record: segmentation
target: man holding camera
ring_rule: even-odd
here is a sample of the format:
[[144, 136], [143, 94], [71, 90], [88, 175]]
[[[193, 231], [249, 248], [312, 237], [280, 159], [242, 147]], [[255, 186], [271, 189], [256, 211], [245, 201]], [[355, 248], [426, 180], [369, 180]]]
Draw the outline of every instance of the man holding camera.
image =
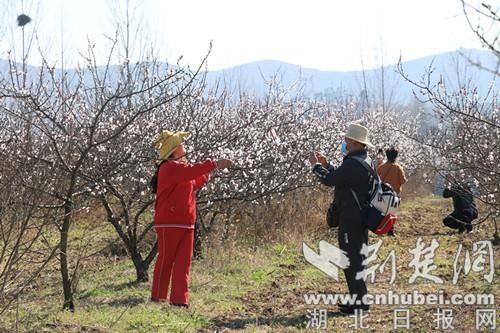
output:
[[330, 166], [325, 157], [319, 152], [310, 152], [309, 160], [313, 168], [313, 172], [323, 185], [335, 187], [335, 201], [338, 219], [338, 239], [340, 249], [344, 251], [349, 259], [349, 265], [344, 271], [350, 295], [357, 298], [356, 304], [339, 304], [340, 312], [346, 314], [354, 314], [356, 309], [369, 310], [369, 305], [362, 302], [363, 296], [367, 294], [367, 288], [361, 272], [367, 267], [362, 263], [366, 257], [361, 253], [362, 246], [368, 244], [368, 229], [363, 225], [361, 210], [353, 195], [352, 190], [356, 193], [361, 203], [368, 201], [373, 179], [367, 169], [359, 162], [349, 157], [356, 156], [362, 158], [371, 165], [371, 161], [367, 151], [367, 147], [373, 147], [368, 140], [369, 130], [358, 124], [351, 124], [345, 136], [345, 141], [342, 145], [342, 151], [345, 156], [341, 165], [337, 167]]

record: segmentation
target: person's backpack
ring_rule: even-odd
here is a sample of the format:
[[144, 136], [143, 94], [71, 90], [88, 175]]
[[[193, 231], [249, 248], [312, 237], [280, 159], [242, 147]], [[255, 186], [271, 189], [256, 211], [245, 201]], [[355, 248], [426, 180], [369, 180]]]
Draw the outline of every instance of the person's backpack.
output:
[[395, 214], [400, 204], [400, 198], [390, 185], [382, 182], [373, 165], [371, 165], [366, 161], [364, 159], [357, 156], [350, 156], [348, 157], [359, 162], [363, 167], [369, 171], [373, 179], [373, 184], [369, 194], [369, 198], [367, 202], [362, 203], [353, 189], [351, 191], [362, 213], [364, 223], [367, 228], [376, 234], [381, 235], [385, 234], [391, 230], [397, 219], [396, 214]]

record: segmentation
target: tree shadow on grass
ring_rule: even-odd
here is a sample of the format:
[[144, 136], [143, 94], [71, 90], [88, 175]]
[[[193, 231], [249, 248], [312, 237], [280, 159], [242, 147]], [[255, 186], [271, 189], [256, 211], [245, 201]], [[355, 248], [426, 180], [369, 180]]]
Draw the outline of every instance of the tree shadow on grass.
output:
[[117, 294], [115, 297], [92, 297], [88, 296], [80, 298], [80, 301], [85, 305], [89, 305], [100, 306], [104, 305], [112, 307], [132, 307], [149, 302], [149, 300], [141, 296], [121, 296]]
[[[237, 329], [245, 329], [246, 325], [267, 326], [280, 326], [302, 328], [306, 328], [309, 319], [306, 314], [299, 314], [301, 315], [289, 316], [275, 316], [263, 317], [264, 316], [253, 317], [214, 318], [211, 322], [214, 328]], [[329, 311], [327, 312], [328, 318], [345, 316], [339, 312]]]
[[145, 297], [135, 296], [129, 296], [127, 297], [123, 297], [116, 299], [114, 299], [108, 302], [104, 302], [104, 305], [105, 304], [112, 307], [131, 307], [148, 302], [143, 298]]
[[444, 231], [442, 232], [438, 231], [434, 231], [434, 232], [427, 234], [430, 236], [452, 236], [456, 234], [458, 235], [459, 234], [455, 231]]
[[112, 292], [116, 292], [118, 293], [127, 289], [139, 286], [141, 284], [134, 281], [133, 282], [129, 282], [117, 284], [106, 284], [101, 286], [97, 286], [90, 288], [84, 289], [79, 292], [78, 297], [81, 300], [85, 300], [97, 296], [104, 290], [107, 292], [111, 291]]
[[140, 286], [141, 284], [145, 284], [143, 282], [131, 281], [130, 282], [126, 282], [118, 284], [106, 284], [102, 287], [108, 290], [117, 291], [122, 291], [122, 290]]
[[424, 236], [450, 236], [454, 233], [449, 232], [439, 231], [433, 231], [435, 232], [431, 232], [427, 235], [421, 235]]

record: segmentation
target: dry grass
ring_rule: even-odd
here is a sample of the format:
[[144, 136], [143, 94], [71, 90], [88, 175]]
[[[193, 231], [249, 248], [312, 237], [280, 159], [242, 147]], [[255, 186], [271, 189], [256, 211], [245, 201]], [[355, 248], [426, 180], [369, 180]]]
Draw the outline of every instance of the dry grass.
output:
[[[324, 214], [331, 198], [323, 192], [312, 192], [308, 196], [292, 194], [279, 204], [253, 209], [252, 218], [243, 219], [231, 235], [233, 242], [242, 234], [246, 240], [253, 240], [255, 247], [267, 244], [288, 244], [297, 255], [297, 260], [291, 265], [285, 265], [273, 276], [273, 280], [263, 288], [242, 298], [244, 306], [238, 313], [221, 315], [212, 320], [214, 327], [231, 331], [266, 332], [296, 332], [304, 330], [305, 313], [315, 307], [305, 305], [301, 295], [312, 292], [325, 293], [345, 293], [347, 289], [342, 274], [339, 282], [335, 282], [302, 260], [301, 249], [303, 242], [316, 247], [320, 240], [326, 240], [332, 244], [337, 244], [336, 233], [327, 230]], [[470, 234], [460, 234], [442, 225], [442, 218], [452, 211], [452, 201], [429, 195], [430, 186], [412, 180], [404, 190], [410, 193], [404, 196], [396, 228], [397, 238], [383, 237], [370, 234], [370, 244], [383, 240], [376, 263], [381, 264], [391, 251], [395, 251], [397, 277], [393, 285], [389, 284], [390, 272], [379, 273], [375, 282], [369, 284], [369, 293], [386, 293], [389, 289], [396, 293], [410, 294], [415, 290], [425, 294], [443, 292], [445, 297], [455, 294], [472, 294], [491, 293], [498, 297], [500, 293], [498, 282], [499, 269], [495, 273], [495, 278], [491, 284], [484, 279], [480, 273], [471, 273], [461, 277], [456, 285], [452, 284], [453, 274], [453, 262], [460, 244], [472, 254], [472, 243], [484, 240], [491, 240], [494, 232], [493, 221], [487, 221], [478, 227]], [[409, 250], [416, 248], [419, 237], [427, 248], [435, 239], [439, 244], [434, 257], [435, 270], [431, 272], [443, 280], [442, 285], [420, 278], [414, 283], [408, 282], [415, 269], [409, 266], [414, 257]], [[411, 324], [414, 331], [429, 332], [434, 330], [434, 314], [439, 306], [414, 305], [411, 309]], [[364, 331], [389, 331], [393, 324], [393, 310], [402, 306], [374, 306], [366, 322], [370, 328]], [[473, 331], [477, 306], [440, 306], [454, 310], [454, 331], [463, 332]], [[335, 331], [349, 330], [353, 318], [338, 317], [335, 306], [322, 306], [330, 313], [329, 327], [335, 327]], [[499, 258], [500, 250], [497, 245], [494, 249], [494, 259]], [[464, 252], [457, 262], [462, 266]], [[425, 194], [420, 196], [412, 196], [416, 193]]]
[[[192, 307], [186, 311], [149, 303], [149, 284], [134, 285], [130, 283], [134, 277], [134, 270], [128, 261], [117, 257], [113, 260], [101, 254], [93, 258], [80, 282], [81, 286], [77, 301], [77, 314], [63, 313], [59, 308], [60, 295], [57, 272], [41, 277], [32, 293], [20, 301], [23, 311], [20, 325], [23, 330], [33, 332], [224, 332], [306, 332], [307, 311], [316, 308], [329, 310], [328, 332], [352, 331], [353, 318], [339, 316], [335, 305], [306, 305], [303, 298], [304, 293], [345, 293], [347, 289], [342, 273], [338, 282], [331, 279], [303, 259], [302, 250], [303, 241], [315, 249], [321, 239], [337, 245], [336, 234], [327, 229], [324, 215], [330, 199], [327, 192], [312, 192], [308, 194], [290, 194], [284, 201], [261, 207], [253, 207], [251, 214], [238, 217], [225, 240], [214, 234], [209, 245], [205, 248], [204, 259], [193, 263], [191, 287]], [[370, 236], [370, 243], [384, 241], [374, 264], [381, 263], [392, 249], [397, 255], [397, 276], [394, 284], [389, 285], [389, 272], [379, 273], [375, 282], [368, 285], [369, 293], [384, 293], [390, 290], [399, 293], [410, 293], [414, 290], [424, 293], [434, 293], [441, 289], [447, 296], [456, 293], [493, 293], [497, 298], [500, 294], [498, 281], [500, 269], [496, 269], [493, 283], [485, 282], [481, 272], [472, 272], [461, 277], [456, 285], [452, 284], [454, 258], [459, 244], [470, 250], [474, 242], [491, 239], [494, 229], [491, 223], [482, 224], [473, 234], [459, 234], [442, 226], [441, 219], [451, 210], [451, 201], [427, 195], [417, 197], [405, 196], [396, 228], [397, 238]], [[432, 273], [445, 281], [439, 285], [421, 278], [411, 285], [408, 280], [414, 271], [409, 265], [413, 258], [409, 251], [416, 247], [419, 236], [428, 246], [433, 239], [439, 242], [434, 261], [436, 268]], [[370, 327], [359, 332], [389, 332], [393, 326], [393, 306], [373, 306], [364, 323]], [[411, 305], [411, 332], [433, 332], [434, 316], [437, 306]], [[475, 306], [446, 306], [454, 310], [455, 318], [453, 322], [456, 332], [474, 332]], [[13, 328], [11, 315], [0, 319], [0, 326]], [[494, 249], [495, 260], [499, 258], [500, 250], [497, 245]], [[408, 191], [413, 190], [409, 183]]]

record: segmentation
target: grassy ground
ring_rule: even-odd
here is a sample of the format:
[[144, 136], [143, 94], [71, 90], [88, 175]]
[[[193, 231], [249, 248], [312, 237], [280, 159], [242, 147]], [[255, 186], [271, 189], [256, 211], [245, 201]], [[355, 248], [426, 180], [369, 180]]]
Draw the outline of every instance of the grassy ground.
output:
[[[124, 258], [96, 255], [81, 275], [75, 313], [61, 311], [61, 296], [59, 277], [56, 270], [45, 273], [26, 296], [21, 299], [15, 308], [0, 320], [0, 326], [12, 331], [42, 332], [307, 332], [308, 310], [328, 310], [328, 331], [340, 332], [352, 330], [354, 318], [341, 316], [334, 305], [306, 305], [303, 298], [304, 293], [345, 293], [347, 289], [341, 273], [338, 283], [303, 260], [302, 241], [317, 250], [319, 241], [326, 240], [332, 244], [337, 244], [336, 235], [325, 229], [323, 202], [318, 204], [317, 215], [312, 215], [307, 207], [291, 212], [284, 223], [269, 223], [267, 237], [258, 235], [259, 241], [246, 235], [244, 240], [235, 232], [223, 248], [220, 242], [205, 249], [204, 259], [193, 262], [191, 286], [191, 307], [187, 309], [174, 308], [168, 305], [148, 302], [150, 284], [134, 284], [135, 272], [130, 262]], [[472, 234], [459, 234], [442, 226], [440, 221], [451, 206], [451, 202], [438, 198], [426, 196], [406, 200], [400, 212], [396, 238], [382, 237], [370, 235], [370, 244], [383, 240], [378, 257], [372, 264], [380, 264], [393, 249], [396, 255], [396, 281], [390, 286], [390, 272], [379, 273], [375, 282], [368, 285], [369, 293], [384, 293], [390, 290], [399, 293], [410, 293], [414, 290], [424, 293], [436, 293], [441, 290], [447, 295], [458, 293], [493, 293], [497, 298], [500, 294], [499, 278], [500, 268], [496, 269], [493, 283], [488, 283], [482, 276], [487, 272], [471, 272], [461, 276], [456, 286], [452, 283], [454, 258], [459, 244], [470, 250], [475, 241], [491, 239], [494, 226], [490, 223], [483, 224]], [[440, 285], [422, 278], [410, 285], [409, 280], [414, 271], [409, 265], [413, 258], [409, 251], [416, 247], [419, 236], [428, 247], [434, 238], [440, 243], [433, 260], [437, 268], [430, 273], [444, 280]], [[393, 309], [402, 306], [374, 305], [364, 322], [369, 328], [359, 330], [369, 332], [389, 332], [393, 326]], [[434, 313], [438, 306], [424, 305], [409, 306], [412, 332], [434, 332]], [[454, 310], [453, 327], [456, 332], [475, 332], [475, 309], [485, 307], [465, 306], [444, 306]], [[495, 259], [500, 258], [500, 250], [497, 245], [494, 250]], [[500, 314], [497, 310], [497, 322], [500, 326]]]

